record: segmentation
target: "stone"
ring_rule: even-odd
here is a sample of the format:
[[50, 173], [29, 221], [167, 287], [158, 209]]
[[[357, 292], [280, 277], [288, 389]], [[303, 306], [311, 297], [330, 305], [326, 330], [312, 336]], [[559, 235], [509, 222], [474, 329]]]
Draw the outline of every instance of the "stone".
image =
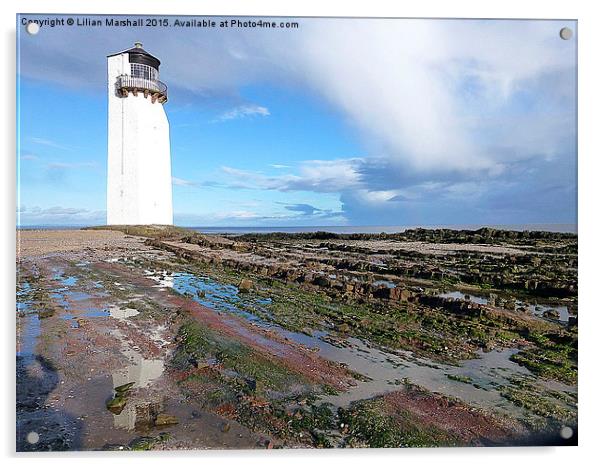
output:
[[558, 320], [560, 317], [560, 315], [558, 311], [554, 309], [550, 309], [543, 312], [543, 316], [547, 318], [552, 319]]
[[77, 318], [76, 321], [79, 327], [83, 327], [88, 325], [88, 320], [81, 318]]
[[390, 295], [390, 299], [396, 301], [408, 301], [412, 296], [412, 292], [404, 288], [398, 286], [392, 289], [391, 290]]
[[238, 287], [240, 292], [245, 293], [246, 293], [250, 292], [253, 288], [253, 282], [250, 280], [246, 278], [242, 279]]
[[504, 309], [511, 310], [515, 310], [516, 305], [515, 304], [515, 300], [511, 299], [504, 303]]
[[162, 413], [158, 415], [155, 421], [155, 425], [158, 426], [162, 426], [175, 425], [179, 423], [179, 421], [177, 417], [169, 414]]
[[313, 280], [313, 284], [322, 287], [327, 287], [330, 285], [330, 281], [326, 276], [322, 275], [317, 275]]
[[119, 386], [114, 389], [118, 394], [123, 394], [127, 392], [132, 388], [135, 383], [136, 382], [130, 382]]
[[348, 333], [350, 330], [350, 328], [348, 324], [346, 323], [342, 323], [338, 325], [337, 326], [336, 328], [338, 332], [344, 333]]
[[146, 451], [150, 450], [154, 447], [157, 442], [153, 437], [140, 437], [135, 439], [130, 442], [129, 447], [132, 451]]
[[48, 308], [44, 308], [46, 309], [42, 309], [38, 310], [37, 314], [40, 319], [45, 318], [47, 318], [53, 316], [55, 312], [54, 309]]
[[135, 409], [135, 428], [139, 430], [147, 430], [154, 425], [156, 419], [159, 414], [163, 409], [163, 405], [159, 402], [146, 402], [142, 403], [136, 404]]
[[122, 412], [126, 405], [126, 398], [120, 395], [118, 395], [106, 402], [106, 408], [114, 414], [118, 415]]
[[373, 297], [381, 299], [389, 299], [391, 296], [391, 289], [387, 287], [379, 287], [373, 291]]
[[195, 362], [195, 365], [197, 369], [202, 369], [209, 368], [210, 366], [209, 362], [205, 360], [199, 360]]
[[129, 445], [130, 450], [135, 451], [145, 451], [152, 450], [159, 443], [164, 442], [170, 439], [171, 435], [167, 433], [162, 433], [155, 437], [148, 437], [150, 436], [139, 437], [131, 441]]
[[255, 392], [257, 388], [257, 384], [255, 379], [247, 378], [244, 379], [247, 386], [251, 392]]

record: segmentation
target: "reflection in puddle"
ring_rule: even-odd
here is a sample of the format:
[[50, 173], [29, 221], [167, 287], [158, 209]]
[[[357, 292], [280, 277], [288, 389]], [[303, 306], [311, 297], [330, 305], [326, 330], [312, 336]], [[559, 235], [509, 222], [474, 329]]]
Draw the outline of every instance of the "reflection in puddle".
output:
[[164, 362], [160, 359], [144, 359], [139, 354], [132, 351], [135, 355], [130, 358], [132, 364], [127, 366], [112, 373], [113, 382], [114, 388], [131, 382], [135, 382], [134, 388], [144, 388], [150, 385], [150, 383], [161, 375], [164, 370]]
[[[551, 319], [554, 320], [558, 320], [562, 322], [568, 322], [570, 314], [567, 305], [557, 305], [557, 306], [538, 304], [530, 304], [516, 299], [514, 303], [516, 309], [523, 308], [535, 315], [542, 317], [551, 318], [545, 313], [550, 312], [558, 314], [558, 319]], [[438, 294], [437, 296], [444, 298], [462, 300], [466, 300], [478, 304], [486, 305], [487, 304], [492, 304], [487, 298], [470, 294], [463, 293], [459, 291], [452, 291]]]
[[114, 416], [114, 425], [115, 427], [127, 430], [147, 430], [152, 424], [153, 419], [162, 411], [161, 403], [155, 402], [129, 402], [120, 414]]
[[23, 363], [27, 368], [35, 359], [35, 348], [39, 337], [41, 333], [40, 323], [40, 319], [38, 315], [32, 307], [32, 303], [30, 299], [30, 294], [34, 291], [29, 283], [24, 281], [18, 284], [18, 289], [16, 295], [17, 328], [16, 329], [16, 356], [22, 359]]
[[16, 308], [17, 312], [22, 311], [23, 314], [29, 311], [32, 303], [30, 298], [30, 294], [33, 290], [29, 282], [21, 282], [17, 284], [16, 299]]
[[372, 283], [372, 285], [375, 287], [382, 286], [380, 285], [385, 286], [388, 288], [394, 288], [396, 287], [395, 283], [392, 282], [387, 280], [377, 280]]
[[52, 276], [53, 280], [58, 281], [61, 285], [69, 287], [75, 285], [78, 281], [77, 277], [73, 276], [69, 276], [65, 277], [64, 274], [63, 270], [59, 268], [53, 268], [54, 275]]
[[128, 403], [120, 414], [113, 414], [113, 418], [114, 426], [118, 428], [129, 430], [133, 430], [135, 427], [136, 414], [135, 405]]
[[257, 313], [269, 318], [270, 314], [265, 306], [271, 304], [271, 299], [262, 297], [252, 294], [241, 294], [236, 286], [217, 282], [205, 276], [200, 276], [189, 273], [172, 273], [160, 272], [156, 274], [146, 271], [147, 277], [158, 282], [157, 287], [170, 287], [179, 293], [190, 297], [200, 304], [216, 310], [229, 312], [243, 317], [247, 320], [262, 325], [268, 325], [265, 321], [256, 315]]
[[[325, 358], [345, 363], [350, 369], [373, 379], [365, 382], [361, 381], [347, 392], [332, 396], [323, 397], [323, 401], [327, 401], [337, 406], [346, 406], [351, 402], [398, 390], [404, 379], [434, 392], [459, 398], [469, 403], [482, 407], [502, 407], [507, 411], [518, 412], [515, 406], [502, 398], [496, 390], [488, 390], [496, 384], [503, 385], [509, 382], [494, 371], [498, 366], [510, 368], [510, 373], [529, 372], [508, 359], [517, 350], [494, 351], [480, 354], [481, 358], [466, 361], [458, 367], [434, 362], [427, 359], [415, 357], [409, 352], [388, 353], [367, 345], [358, 339], [350, 338], [347, 342], [352, 346], [344, 348], [339, 348], [323, 342], [318, 353]], [[479, 386], [450, 380], [448, 374], [472, 376]]]
[[117, 387], [131, 382], [135, 382], [133, 388], [145, 388], [154, 380], [158, 378], [164, 371], [164, 361], [161, 359], [144, 359], [141, 354], [127, 343], [125, 337], [121, 331], [115, 329], [110, 332], [123, 343], [121, 349], [123, 355], [132, 363], [112, 373], [113, 382], [113, 386]]
[[[78, 276], [65, 276], [62, 268], [53, 268], [54, 275], [53, 279], [59, 282], [63, 286], [53, 289], [50, 295], [55, 302], [63, 308], [65, 312], [59, 318], [71, 321], [71, 328], [79, 328], [77, 318], [90, 318], [107, 317], [109, 314], [109, 310], [101, 306], [91, 304], [94, 302], [93, 297], [90, 293], [72, 288], [79, 282]], [[102, 285], [98, 282], [93, 282], [91, 286], [95, 289], [102, 288]], [[100, 297], [105, 294], [96, 292], [94, 297]]]
[[463, 293], [458, 291], [454, 291], [450, 292], [446, 292], [437, 295], [442, 298], [453, 299], [464, 300], [468, 300], [474, 303], [483, 305], [488, 304], [488, 299], [481, 297]]
[[[116, 329], [110, 333], [122, 342], [121, 350], [123, 355], [131, 362], [123, 368], [112, 372], [113, 389], [114, 388], [133, 382], [132, 389], [142, 388], [146, 388], [155, 380], [161, 376], [165, 369], [163, 359], [145, 359], [141, 354], [128, 344], [122, 332]], [[113, 413], [114, 425], [119, 428], [130, 430], [134, 428], [139, 417], [140, 406], [135, 403], [128, 402], [122, 412], [117, 415]]]
[[118, 320], [125, 320], [131, 317], [138, 315], [139, 311], [135, 309], [129, 308], [121, 308], [117, 306], [109, 306], [108, 310], [110, 317], [114, 318]]
[[41, 335], [40, 320], [37, 314], [33, 313], [17, 317], [17, 336], [16, 341], [17, 345], [16, 350], [16, 356], [24, 358], [29, 361], [34, 359], [35, 355], [35, 348], [38, 338]]
[[516, 305], [520, 307], [524, 307], [534, 314], [541, 317], [546, 317], [546, 313], [550, 311], [558, 313], [559, 319], [562, 322], [568, 322], [570, 315], [567, 306], [557, 306], [537, 305], [527, 304], [517, 300]]

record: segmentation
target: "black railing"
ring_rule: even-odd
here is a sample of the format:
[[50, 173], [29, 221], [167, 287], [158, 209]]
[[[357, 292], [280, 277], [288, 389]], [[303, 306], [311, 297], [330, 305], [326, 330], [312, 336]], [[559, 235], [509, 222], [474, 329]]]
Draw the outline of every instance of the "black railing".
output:
[[129, 90], [136, 90], [143, 91], [147, 90], [152, 94], [158, 93], [159, 94], [167, 99], [167, 85], [158, 80], [155, 80], [138, 77], [134, 77], [129, 75], [121, 75], [117, 77], [117, 88], [120, 90], [124, 89]]

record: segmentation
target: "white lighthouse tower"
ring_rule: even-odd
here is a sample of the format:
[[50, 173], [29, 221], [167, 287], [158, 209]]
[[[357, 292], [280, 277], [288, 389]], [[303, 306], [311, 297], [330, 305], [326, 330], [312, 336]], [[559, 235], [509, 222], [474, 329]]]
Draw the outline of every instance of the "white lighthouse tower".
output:
[[138, 224], [173, 224], [173, 219], [169, 125], [164, 108], [167, 97], [167, 86], [159, 80], [159, 60], [144, 50], [141, 43], [136, 43], [133, 48], [108, 56], [108, 164], [107, 195], [107, 223], [111, 225]]

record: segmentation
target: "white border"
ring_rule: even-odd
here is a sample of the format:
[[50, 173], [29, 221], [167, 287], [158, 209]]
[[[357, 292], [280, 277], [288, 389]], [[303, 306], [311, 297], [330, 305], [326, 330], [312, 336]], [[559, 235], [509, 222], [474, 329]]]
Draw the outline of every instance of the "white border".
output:
[[449, 465], [486, 464], [507, 466], [509, 462], [542, 464], [588, 464], [601, 455], [597, 452], [600, 410], [600, 384], [595, 383], [595, 374], [600, 366], [598, 336], [602, 312], [596, 301], [596, 288], [600, 273], [600, 186], [602, 149], [599, 141], [602, 132], [601, 65], [602, 26], [595, 2], [574, 0], [537, 2], [524, 0], [484, 1], [473, 0], [397, 2], [348, 0], [253, 0], [207, 0], [194, 3], [186, 0], [148, 0], [144, 2], [127, 2], [123, 0], [52, 1], [34, 0], [0, 1], [3, 47], [0, 126], [5, 147], [3, 160], [2, 245], [2, 290], [5, 339], [2, 346], [4, 374], [1, 431], [4, 453], [10, 463], [15, 462], [14, 443], [14, 321], [15, 193], [15, 16], [16, 12], [35, 13], [130, 14], [165, 14], [287, 16], [381, 16], [404, 17], [541, 18], [579, 19], [579, 231], [580, 340], [579, 421], [580, 447], [573, 448], [440, 449], [436, 450], [296, 451], [165, 452], [147, 454], [76, 453], [68, 454], [20, 455], [25, 462], [42, 461], [47, 465], [72, 461], [96, 464], [115, 460], [136, 463], [160, 464], [173, 458], [186, 463], [205, 464], [279, 464], [295, 465], [310, 462], [317, 464], [362, 464], [372, 461], [392, 463], [408, 462], [433, 463]]

